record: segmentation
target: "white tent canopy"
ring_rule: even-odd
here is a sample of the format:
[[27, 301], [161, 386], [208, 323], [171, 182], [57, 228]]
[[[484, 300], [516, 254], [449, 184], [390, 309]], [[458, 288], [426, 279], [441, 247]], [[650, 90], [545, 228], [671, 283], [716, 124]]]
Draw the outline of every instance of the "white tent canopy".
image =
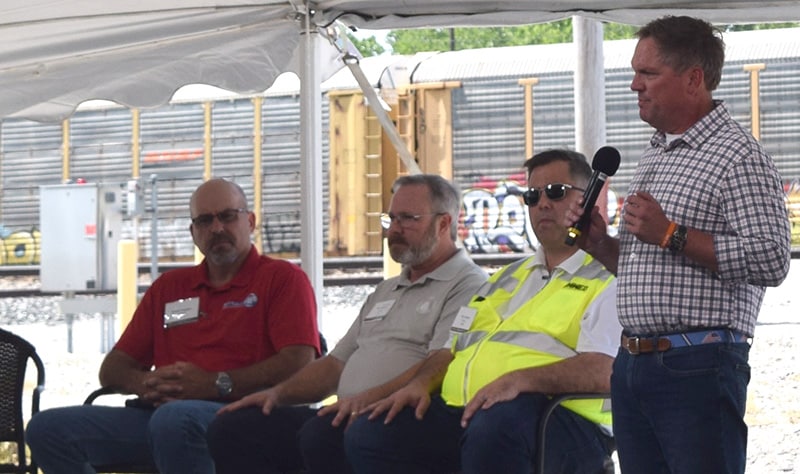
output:
[[303, 189], [315, 190], [304, 203], [301, 228], [304, 237], [301, 250], [303, 265], [317, 291], [322, 287], [322, 200], [320, 82], [339, 66], [331, 58], [337, 53], [319, 36], [337, 20], [349, 26], [371, 29], [394, 29], [424, 27], [510, 25], [544, 22], [577, 16], [606, 21], [639, 24], [665, 14], [687, 14], [718, 23], [800, 21], [800, 3], [795, 0], [759, 1], [726, 1], [586, 0], [582, 1], [532, 0], [334, 0], [303, 3], [298, 0], [1, 0], [0, 5], [0, 118], [17, 117], [58, 121], [69, 116], [81, 102], [92, 99], [108, 99], [130, 107], [151, 107], [166, 103], [180, 86], [198, 82], [249, 95], [266, 90], [281, 72], [297, 71], [301, 79], [301, 125], [303, 129], [301, 176]]
[[[0, 118], [12, 116], [54, 121], [67, 117], [81, 101], [106, 98], [131, 107], [151, 107], [166, 103], [177, 88], [188, 83], [204, 83], [241, 93], [263, 92], [282, 71], [299, 71], [304, 62], [299, 46], [307, 8], [312, 12], [310, 27], [326, 27], [336, 20], [358, 28], [393, 29], [413, 27], [503, 25], [553, 21], [575, 15], [623, 23], [640, 23], [667, 13], [699, 16], [718, 23], [785, 21], [800, 19], [800, 1], [733, 1], [679, 2], [644, 0], [545, 1], [537, 0], [336, 0], [312, 2], [307, 7], [298, 1], [278, 0], [6, 0], [0, 3]], [[326, 51], [317, 66], [328, 64]], [[320, 71], [323, 78], [331, 71]]]
[[424, 27], [519, 25], [553, 21], [577, 15], [607, 22], [631, 24], [643, 24], [650, 20], [667, 14], [697, 16], [713, 22], [726, 24], [789, 21], [800, 16], [800, 5], [791, 1], [698, 1], [618, 0], [550, 1], [528, 0], [472, 1], [410, 0], [401, 2], [375, 1], [333, 0], [319, 3], [328, 19], [337, 18], [349, 24], [369, 29], [392, 29]]

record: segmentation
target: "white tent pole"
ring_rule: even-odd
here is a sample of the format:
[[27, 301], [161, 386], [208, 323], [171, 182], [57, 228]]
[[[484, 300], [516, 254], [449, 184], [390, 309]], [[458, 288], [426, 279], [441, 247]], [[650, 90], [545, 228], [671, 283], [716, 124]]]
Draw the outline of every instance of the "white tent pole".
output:
[[606, 120], [603, 39], [603, 25], [598, 21], [579, 16], [572, 16], [573, 30], [573, 42], [576, 47], [576, 64], [574, 80], [575, 100], [575, 138], [576, 150], [582, 153], [590, 160], [596, 150], [606, 143]]
[[301, 90], [300, 94], [301, 156], [300, 179], [302, 192], [301, 217], [301, 266], [308, 276], [315, 292], [318, 312], [318, 321], [321, 326], [323, 282], [323, 218], [322, 153], [321, 74], [318, 66], [322, 61], [320, 43], [321, 39], [316, 29], [311, 27], [310, 18], [311, 12], [306, 12], [306, 20], [305, 33], [301, 43], [303, 63], [300, 78]]
[[[575, 99], [575, 118], [576, 150], [582, 153], [590, 160], [598, 149], [606, 144], [605, 75], [603, 44], [603, 25], [598, 21], [579, 16], [573, 16], [573, 42], [576, 46], [577, 55], [574, 81]], [[597, 201], [598, 209], [606, 209], [608, 205], [608, 193], [601, 193]], [[607, 191], [612, 180], [608, 180], [605, 185]]]

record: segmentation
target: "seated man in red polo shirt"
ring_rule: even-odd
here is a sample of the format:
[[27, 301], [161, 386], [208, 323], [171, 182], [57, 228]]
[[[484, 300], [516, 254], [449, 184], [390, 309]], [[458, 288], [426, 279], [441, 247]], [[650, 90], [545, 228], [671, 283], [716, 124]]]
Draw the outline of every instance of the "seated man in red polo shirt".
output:
[[247, 198], [239, 185], [223, 179], [212, 179], [199, 186], [190, 199], [191, 231], [194, 242], [206, 258], [197, 266], [166, 272], [148, 289], [119, 341], [103, 361], [99, 374], [102, 386], [137, 395], [145, 408], [90, 406], [67, 407], [41, 411], [30, 420], [26, 435], [34, 458], [45, 474], [94, 472], [91, 466], [114, 464], [151, 464], [161, 473], [214, 473], [214, 467], [205, 442], [205, 430], [220, 406], [283, 380], [314, 359], [320, 352], [314, 293], [306, 276], [295, 264], [259, 255], [249, 239], [255, 224], [255, 215], [247, 209]]

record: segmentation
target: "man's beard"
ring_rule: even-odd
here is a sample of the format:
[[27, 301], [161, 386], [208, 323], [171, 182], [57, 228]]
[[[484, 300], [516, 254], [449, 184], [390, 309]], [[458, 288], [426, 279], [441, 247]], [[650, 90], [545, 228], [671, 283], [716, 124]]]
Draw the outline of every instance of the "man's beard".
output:
[[[238, 253], [233, 241], [231, 239], [224, 237], [217, 237], [208, 244], [208, 251], [205, 255], [208, 260], [213, 264], [217, 266], [227, 265], [235, 262], [238, 257]], [[218, 246], [219, 243], [224, 243], [229, 245]]]
[[[416, 246], [411, 245], [401, 237], [397, 237], [389, 240], [389, 249], [391, 257], [400, 264], [414, 266], [421, 264], [430, 258], [434, 252], [438, 239], [436, 232], [435, 219], [426, 231], [422, 242]], [[406, 248], [402, 250], [395, 250], [392, 244], [397, 242], [407, 244]]]

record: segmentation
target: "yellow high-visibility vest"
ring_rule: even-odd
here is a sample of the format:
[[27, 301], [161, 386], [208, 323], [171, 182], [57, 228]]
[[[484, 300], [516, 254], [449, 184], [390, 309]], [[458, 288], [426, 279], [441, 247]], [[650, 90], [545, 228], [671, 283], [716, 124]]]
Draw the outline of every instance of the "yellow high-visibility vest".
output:
[[[455, 336], [452, 347], [454, 358], [448, 367], [442, 386], [442, 397], [449, 406], [464, 406], [483, 387], [504, 374], [520, 369], [547, 365], [575, 355], [581, 320], [589, 304], [609, 285], [615, 276], [587, 254], [580, 269], [575, 275], [555, 277], [535, 296], [523, 304], [515, 313], [504, 319], [495, 310], [504, 306], [520, 289], [532, 270], [529, 262], [533, 257], [511, 264], [492, 275], [486, 285], [471, 301], [469, 306], [477, 311], [468, 330]], [[594, 422], [606, 425], [611, 425], [611, 413], [606, 399], [564, 401], [563, 406]]]

